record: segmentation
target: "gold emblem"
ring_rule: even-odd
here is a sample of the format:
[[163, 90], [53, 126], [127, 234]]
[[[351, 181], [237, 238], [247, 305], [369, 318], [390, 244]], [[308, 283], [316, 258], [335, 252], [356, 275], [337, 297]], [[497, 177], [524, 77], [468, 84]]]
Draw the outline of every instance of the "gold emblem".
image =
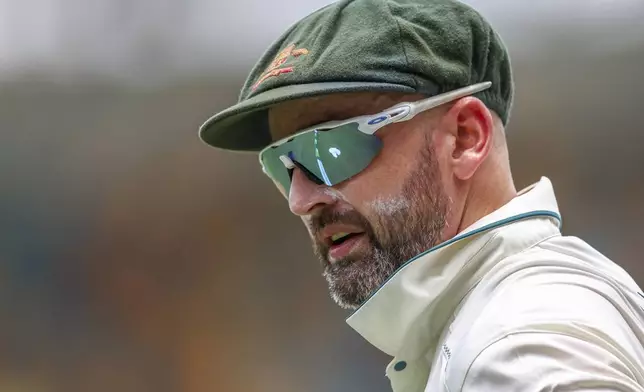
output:
[[253, 85], [252, 89], [255, 90], [265, 81], [270, 78], [293, 72], [294, 68], [293, 66], [283, 67], [290, 57], [296, 58], [308, 54], [308, 50], [303, 48], [297, 49], [295, 44], [291, 44], [277, 55], [261, 76], [257, 82]]

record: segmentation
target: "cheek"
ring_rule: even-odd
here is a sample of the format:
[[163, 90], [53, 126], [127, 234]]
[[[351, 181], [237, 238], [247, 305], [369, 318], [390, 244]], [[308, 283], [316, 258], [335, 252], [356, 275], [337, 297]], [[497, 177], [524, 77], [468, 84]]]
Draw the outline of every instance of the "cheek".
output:
[[385, 134], [381, 137], [384, 147], [367, 168], [353, 178], [347, 185], [357, 188], [356, 192], [362, 194], [365, 199], [375, 199], [395, 195], [402, 191], [402, 186], [410, 173], [418, 164], [418, 157], [420, 149], [424, 144], [422, 134], [401, 127]]
[[421, 142], [416, 140], [397, 141], [392, 138], [385, 138], [383, 142], [383, 149], [370, 165], [363, 171], [348, 181], [339, 185], [336, 190], [343, 195], [344, 200], [364, 216], [373, 222], [374, 216], [390, 215], [399, 210], [409, 208], [409, 203], [403, 192], [403, 187], [418, 164], [417, 159]]
[[344, 200], [365, 216], [371, 216], [376, 208], [381, 205], [386, 201], [400, 196], [406, 175], [406, 168], [402, 162], [393, 162], [394, 160], [380, 155], [368, 168], [348, 181], [339, 185], [337, 188], [338, 192], [342, 194]]

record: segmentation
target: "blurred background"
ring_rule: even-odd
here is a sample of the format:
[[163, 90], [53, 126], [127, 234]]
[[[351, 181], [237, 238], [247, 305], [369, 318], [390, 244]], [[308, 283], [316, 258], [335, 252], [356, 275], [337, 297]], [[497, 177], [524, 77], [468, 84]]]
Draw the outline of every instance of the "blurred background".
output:
[[[286, 203], [259, 170], [255, 155], [222, 152], [205, 146], [197, 137], [197, 127], [212, 114], [234, 103], [247, 72], [265, 48], [293, 22], [330, 2], [326, 0], [237, 0], [232, 2], [217, 0], [0, 0], [0, 392], [100, 391], [251, 391], [389, 391], [383, 368], [389, 359], [374, 349], [344, 323], [345, 313], [331, 302], [301, 222], [289, 214]], [[518, 90], [508, 135], [516, 184], [521, 189], [545, 175], [553, 180], [564, 219], [564, 233], [582, 237], [632, 273], [644, 285], [642, 226], [644, 219], [644, 130], [642, 124], [644, 77], [644, 0], [543, 0], [523, 3], [512, 0], [471, 0], [502, 34], [512, 54]]]

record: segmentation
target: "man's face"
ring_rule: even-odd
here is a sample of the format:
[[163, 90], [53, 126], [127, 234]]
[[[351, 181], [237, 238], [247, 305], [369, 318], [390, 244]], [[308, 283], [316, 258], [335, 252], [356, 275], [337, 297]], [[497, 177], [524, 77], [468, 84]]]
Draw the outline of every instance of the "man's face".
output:
[[[443, 190], [439, 160], [434, 147], [433, 136], [442, 108], [419, 115], [410, 121], [385, 126], [375, 134], [384, 142], [382, 150], [366, 169], [353, 177], [332, 187], [311, 182], [299, 169], [295, 169], [288, 198], [291, 211], [302, 218], [311, 236], [314, 251], [322, 264], [332, 297], [342, 307], [355, 309], [406, 261], [442, 241], [449, 207], [449, 199]], [[279, 139], [312, 125], [333, 120], [343, 120], [351, 117], [376, 113], [398, 102], [419, 100], [422, 96], [404, 96], [397, 94], [350, 93], [289, 102], [271, 109], [269, 116], [273, 139]]]

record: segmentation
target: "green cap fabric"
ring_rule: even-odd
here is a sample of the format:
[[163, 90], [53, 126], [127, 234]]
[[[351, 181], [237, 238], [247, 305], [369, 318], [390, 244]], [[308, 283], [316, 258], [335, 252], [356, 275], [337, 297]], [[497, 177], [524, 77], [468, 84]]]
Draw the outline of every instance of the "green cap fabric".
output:
[[200, 137], [211, 146], [232, 150], [258, 151], [272, 142], [268, 122], [268, 108], [279, 103], [300, 98], [343, 92], [372, 91], [416, 93], [430, 96], [480, 82], [491, 81], [492, 87], [476, 95], [507, 124], [509, 118], [514, 89], [508, 52], [500, 37], [480, 14], [465, 4], [452, 0], [343, 0], [323, 8], [302, 19], [283, 34], [264, 54], [248, 76], [237, 104], [215, 115], [205, 122], [200, 129]]

